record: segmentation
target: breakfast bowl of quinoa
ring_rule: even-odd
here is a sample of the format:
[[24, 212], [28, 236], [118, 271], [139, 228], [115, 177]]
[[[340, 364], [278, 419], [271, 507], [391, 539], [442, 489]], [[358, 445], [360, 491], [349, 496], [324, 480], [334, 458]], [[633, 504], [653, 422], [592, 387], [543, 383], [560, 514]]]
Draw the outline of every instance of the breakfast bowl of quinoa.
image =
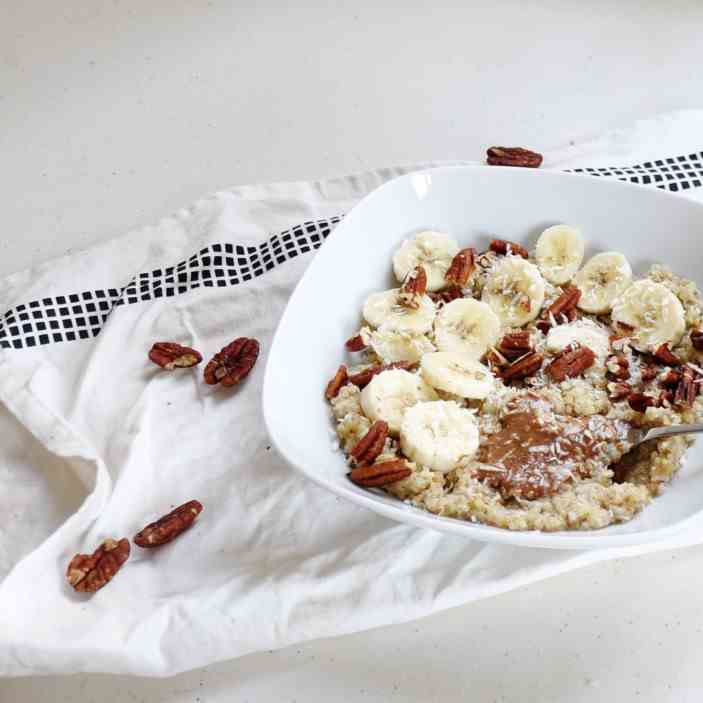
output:
[[265, 417], [274, 443], [291, 464], [317, 483], [387, 517], [481, 540], [559, 548], [585, 548], [637, 544], [665, 538], [695, 521], [703, 508], [703, 461], [691, 434], [662, 438], [632, 448], [637, 430], [703, 421], [703, 314], [698, 282], [696, 233], [703, 230], [703, 206], [661, 191], [569, 174], [477, 167], [449, 167], [401, 177], [372, 193], [345, 218], [309, 267], [284, 314], [271, 351], [264, 390]]

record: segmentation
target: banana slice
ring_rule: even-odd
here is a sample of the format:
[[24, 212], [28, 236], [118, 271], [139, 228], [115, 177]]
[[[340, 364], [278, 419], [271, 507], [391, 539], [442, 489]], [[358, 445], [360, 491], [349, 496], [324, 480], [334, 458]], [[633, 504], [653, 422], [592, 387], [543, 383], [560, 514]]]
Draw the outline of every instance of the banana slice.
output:
[[424, 354], [435, 351], [435, 347], [426, 335], [388, 329], [383, 325], [379, 329], [372, 332], [368, 335], [368, 343], [376, 354], [385, 364], [399, 361], [409, 361], [416, 362], [420, 360]]
[[425, 354], [421, 361], [421, 372], [428, 383], [436, 389], [442, 390], [464, 398], [483, 399], [489, 395], [494, 385], [494, 378], [490, 370], [478, 361], [470, 354], [458, 352], [435, 352]]
[[679, 342], [685, 330], [685, 315], [683, 307], [676, 295], [663, 285], [647, 278], [631, 284], [615, 301], [612, 308], [612, 319], [615, 325], [621, 324], [631, 338], [632, 345], [641, 352], [653, 352], [666, 342], [673, 346]]
[[436, 309], [431, 299], [427, 295], [421, 298], [417, 309], [405, 307], [399, 304], [399, 297], [400, 289], [392, 289], [370, 295], [364, 303], [362, 313], [365, 320], [373, 327], [378, 328], [383, 326], [388, 330], [401, 331], [419, 334], [423, 334], [430, 331], [436, 314]]
[[610, 353], [610, 344], [609, 333], [603, 328], [590, 320], [584, 319], [554, 327], [549, 330], [546, 341], [547, 350], [555, 353], [561, 351], [568, 346], [577, 345], [588, 347], [602, 360]]
[[447, 235], [436, 231], [427, 230], [419, 233], [411, 240], [406, 240], [396, 252], [393, 258], [393, 266], [396, 277], [399, 282], [403, 282], [408, 274], [418, 265], [423, 266], [427, 275], [427, 291], [438, 291], [446, 285], [445, 276], [454, 256], [458, 253], [459, 249], [457, 242]]
[[432, 388], [428, 386], [420, 376], [401, 369], [392, 369], [377, 374], [362, 391], [360, 401], [363, 412], [372, 421], [382, 420], [388, 423], [390, 433], [397, 435], [400, 429], [402, 418], [406, 409], [421, 401], [437, 399], [437, 395]]
[[478, 450], [479, 439], [478, 426], [473, 412], [463, 408], [453, 401], [435, 401], [415, 405], [406, 411], [401, 424], [400, 433], [400, 442], [402, 450], [406, 456], [429, 469], [445, 473], [454, 469], [460, 464], [472, 458]]
[[462, 352], [468, 354], [475, 359], [479, 358], [499, 339], [501, 326], [500, 321], [489, 305], [483, 302], [470, 298], [455, 300], [443, 306], [437, 314], [434, 325], [435, 343], [440, 350]]
[[592, 257], [574, 277], [574, 284], [581, 290], [581, 296], [578, 303], [579, 308], [589, 313], [606, 313], [610, 311], [614, 301], [630, 284], [632, 280], [632, 270], [626, 258], [619, 252], [603, 252]]
[[520, 326], [536, 318], [543, 303], [545, 292], [545, 282], [535, 265], [517, 256], [507, 256], [497, 263], [491, 271], [482, 293], [482, 300], [488, 304], [504, 325], [514, 327]]
[[566, 225], [555, 225], [543, 231], [536, 244], [536, 257], [538, 266], [544, 278], [555, 285], [562, 285], [570, 281], [581, 265], [584, 255], [585, 247], [583, 238], [578, 230]]

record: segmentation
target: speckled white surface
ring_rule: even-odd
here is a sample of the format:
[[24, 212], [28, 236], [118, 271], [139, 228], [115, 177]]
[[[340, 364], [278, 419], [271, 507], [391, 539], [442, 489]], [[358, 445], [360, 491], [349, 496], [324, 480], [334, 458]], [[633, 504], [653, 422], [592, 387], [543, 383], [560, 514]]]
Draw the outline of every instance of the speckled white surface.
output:
[[[254, 3], [114, 0], [107, 2], [27, 0], [3, 15], [0, 32], [0, 165], [4, 219], [0, 235], [0, 274], [151, 222], [209, 191], [239, 183], [332, 175], [385, 164], [436, 158], [478, 158], [487, 142], [553, 147], [648, 114], [700, 105], [703, 85], [699, 68], [701, 5], [695, 0], [683, 0], [675, 6], [648, 0], [635, 4], [604, 0], [567, 7], [556, 0], [448, 3], [428, 11], [426, 3], [407, 3], [401, 12], [389, 3], [311, 3], [294, 11], [279, 0]], [[703, 547], [604, 564], [413, 623], [241, 659], [163, 681], [104, 676], [11, 680], [0, 683], [0, 701], [154, 702], [235, 701], [428, 701], [647, 701], [684, 703], [700, 699], [703, 682], [699, 661], [703, 623], [700, 595]]]

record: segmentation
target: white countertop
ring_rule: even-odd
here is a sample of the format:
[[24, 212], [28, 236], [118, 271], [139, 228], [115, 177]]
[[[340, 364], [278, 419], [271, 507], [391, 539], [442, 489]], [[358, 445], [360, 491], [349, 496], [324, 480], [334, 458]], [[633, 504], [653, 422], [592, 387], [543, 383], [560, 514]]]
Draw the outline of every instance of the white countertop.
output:
[[[665, 110], [701, 106], [700, 35], [703, 7], [698, 1], [623, 3], [613, 0], [565, 4], [557, 0], [447, 3], [430, 10], [424, 1], [400, 10], [366, 1], [293, 9], [279, 0], [254, 3], [116, 0], [95, 2], [26, 0], [4, 13], [0, 28], [0, 160], [4, 218], [0, 236], [0, 275], [152, 222], [209, 191], [241, 183], [329, 176], [376, 166], [429, 159], [480, 158], [487, 144], [523, 145], [545, 150]], [[703, 682], [699, 659], [703, 640], [700, 599], [703, 547], [600, 565], [411, 623], [247, 657], [161, 681], [99, 675], [7, 680], [0, 684], [0, 701], [202, 702], [361, 701], [647, 701], [683, 703], [700, 699]]]

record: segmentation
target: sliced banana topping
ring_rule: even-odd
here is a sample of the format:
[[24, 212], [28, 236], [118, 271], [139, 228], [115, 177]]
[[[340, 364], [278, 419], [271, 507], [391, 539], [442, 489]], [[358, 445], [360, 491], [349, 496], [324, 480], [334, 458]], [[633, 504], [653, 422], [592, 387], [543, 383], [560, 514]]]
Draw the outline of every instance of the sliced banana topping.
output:
[[549, 330], [546, 341], [546, 346], [549, 351], [554, 353], [559, 352], [569, 346], [580, 346], [587, 347], [593, 351], [599, 359], [603, 360], [610, 353], [610, 335], [605, 329], [590, 320], [584, 319], [554, 327]]
[[631, 343], [637, 350], [653, 352], [666, 342], [673, 346], [679, 342], [685, 329], [685, 315], [683, 307], [677, 296], [665, 286], [648, 279], [643, 279], [632, 284], [614, 301], [612, 309], [612, 320], [624, 333], [631, 337]]
[[436, 309], [431, 299], [427, 296], [421, 296], [418, 308], [409, 308], [400, 304], [399, 299], [400, 289], [392, 289], [372, 294], [368, 297], [364, 304], [362, 312], [364, 318], [372, 327], [379, 328], [383, 325], [386, 330], [402, 331], [419, 334], [423, 334], [430, 331], [436, 314]]
[[401, 361], [418, 362], [424, 354], [435, 351], [435, 347], [427, 336], [411, 332], [388, 329], [384, 325], [369, 334], [369, 344], [375, 353], [386, 363]]
[[365, 415], [372, 421], [382, 420], [388, 423], [389, 431], [393, 434], [398, 434], [403, 416], [406, 410], [421, 401], [437, 399], [437, 395], [432, 388], [428, 386], [420, 376], [401, 369], [392, 369], [377, 374], [361, 392], [361, 406]]
[[632, 270], [626, 258], [619, 252], [603, 252], [592, 257], [574, 277], [574, 283], [582, 292], [577, 306], [586, 312], [599, 314], [609, 312], [615, 299], [632, 283]]
[[470, 298], [464, 298], [455, 300], [444, 305], [438, 313], [434, 323], [435, 343], [439, 350], [465, 352], [477, 360], [499, 339], [501, 326], [500, 321], [489, 305], [483, 302]]
[[562, 285], [570, 281], [581, 265], [584, 255], [585, 247], [583, 238], [578, 229], [563, 224], [550, 227], [543, 231], [536, 244], [536, 257], [538, 266], [544, 278], [551, 283], [557, 285]]
[[464, 398], [477, 399], [483, 399], [489, 395], [494, 385], [494, 377], [490, 370], [478, 361], [470, 354], [459, 352], [436, 352], [425, 354], [421, 359], [421, 373], [429, 384], [435, 388]]
[[457, 242], [446, 234], [439, 232], [428, 230], [417, 234], [414, 239], [406, 240], [396, 252], [393, 258], [393, 266], [395, 275], [398, 281], [402, 283], [410, 272], [420, 265], [424, 268], [427, 276], [427, 291], [437, 291], [445, 286], [445, 275], [454, 257], [459, 250]]
[[478, 426], [473, 412], [462, 408], [454, 401], [436, 401], [414, 405], [406, 411], [401, 424], [400, 435], [401, 448], [405, 455], [422, 466], [445, 473], [470, 460], [477, 452], [479, 443]]
[[520, 326], [536, 318], [540, 311], [545, 296], [545, 282], [535, 265], [517, 256], [507, 256], [496, 264], [491, 271], [482, 293], [482, 300], [488, 304], [498, 317], [503, 325], [514, 327]]

